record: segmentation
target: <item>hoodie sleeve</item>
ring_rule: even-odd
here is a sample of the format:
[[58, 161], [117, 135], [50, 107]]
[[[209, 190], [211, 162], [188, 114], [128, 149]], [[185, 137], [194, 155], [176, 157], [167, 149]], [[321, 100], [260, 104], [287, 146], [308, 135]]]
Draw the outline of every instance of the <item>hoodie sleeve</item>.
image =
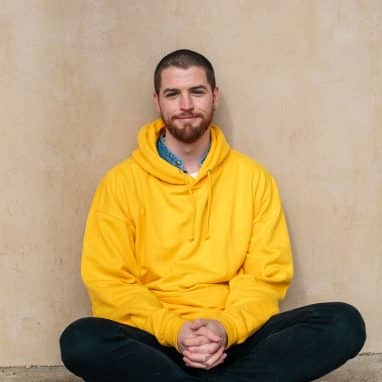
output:
[[251, 237], [246, 258], [241, 270], [229, 283], [229, 292], [224, 311], [220, 312], [214, 318], [220, 321], [225, 327], [228, 339], [227, 346], [242, 343], [269, 320], [269, 318], [279, 312], [279, 301], [284, 298], [288, 287], [293, 275], [293, 264], [287, 228], [276, 184], [271, 176], [266, 175], [256, 182], [254, 197], [254, 217]]
[[81, 269], [82, 277], [90, 295], [94, 315], [112, 320], [138, 328], [153, 334], [162, 345], [176, 347], [178, 332], [185, 321], [175, 314], [166, 309], [152, 292], [139, 282], [139, 267], [134, 248], [134, 227], [126, 212], [120, 188], [113, 177], [107, 176], [98, 188], [88, 216], [84, 239]]

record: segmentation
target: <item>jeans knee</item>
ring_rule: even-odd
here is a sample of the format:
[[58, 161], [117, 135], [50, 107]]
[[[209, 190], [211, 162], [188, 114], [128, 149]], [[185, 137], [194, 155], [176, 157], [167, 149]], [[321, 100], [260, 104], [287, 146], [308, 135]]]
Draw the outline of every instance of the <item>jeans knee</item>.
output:
[[359, 311], [352, 305], [340, 302], [338, 303], [332, 303], [332, 311], [335, 323], [334, 328], [338, 336], [342, 336], [345, 343], [347, 345], [352, 358], [353, 357], [358, 354], [365, 342], [366, 338], [366, 329], [364, 321]]
[[90, 363], [94, 362], [94, 357], [97, 351], [96, 338], [92, 336], [91, 331], [92, 318], [84, 318], [76, 321], [71, 324], [65, 329], [60, 338], [61, 359], [64, 365], [75, 374], [85, 366]]

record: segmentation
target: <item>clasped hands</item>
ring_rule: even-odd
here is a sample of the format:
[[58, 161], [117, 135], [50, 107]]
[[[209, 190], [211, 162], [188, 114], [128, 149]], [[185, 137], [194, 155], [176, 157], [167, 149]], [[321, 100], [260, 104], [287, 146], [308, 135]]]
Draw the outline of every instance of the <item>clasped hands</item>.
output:
[[190, 367], [206, 369], [210, 369], [224, 362], [227, 355], [224, 351], [227, 343], [227, 335], [224, 327], [218, 320], [204, 319], [198, 319], [194, 321], [189, 321], [184, 324], [183, 325], [178, 335], [178, 350], [183, 355], [183, 359], [186, 365]]

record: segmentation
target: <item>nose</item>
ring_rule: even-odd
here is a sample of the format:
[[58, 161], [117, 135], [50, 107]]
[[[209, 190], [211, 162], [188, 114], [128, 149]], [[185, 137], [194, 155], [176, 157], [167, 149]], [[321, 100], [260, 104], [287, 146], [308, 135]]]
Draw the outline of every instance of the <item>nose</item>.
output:
[[192, 110], [194, 106], [193, 105], [192, 97], [188, 94], [182, 94], [180, 98], [180, 106], [181, 110]]

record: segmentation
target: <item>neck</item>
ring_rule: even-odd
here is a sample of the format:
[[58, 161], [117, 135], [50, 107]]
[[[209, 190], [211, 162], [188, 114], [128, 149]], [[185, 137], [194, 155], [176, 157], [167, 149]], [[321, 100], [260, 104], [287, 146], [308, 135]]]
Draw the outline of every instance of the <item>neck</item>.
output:
[[165, 140], [167, 148], [170, 150], [178, 157], [182, 160], [187, 171], [187, 172], [192, 173], [198, 171], [201, 165], [200, 163], [200, 159], [205, 152], [207, 151], [210, 144], [210, 128], [208, 128], [202, 136], [196, 141], [192, 143], [186, 143], [179, 141], [175, 138], [166, 130], [166, 136]]

